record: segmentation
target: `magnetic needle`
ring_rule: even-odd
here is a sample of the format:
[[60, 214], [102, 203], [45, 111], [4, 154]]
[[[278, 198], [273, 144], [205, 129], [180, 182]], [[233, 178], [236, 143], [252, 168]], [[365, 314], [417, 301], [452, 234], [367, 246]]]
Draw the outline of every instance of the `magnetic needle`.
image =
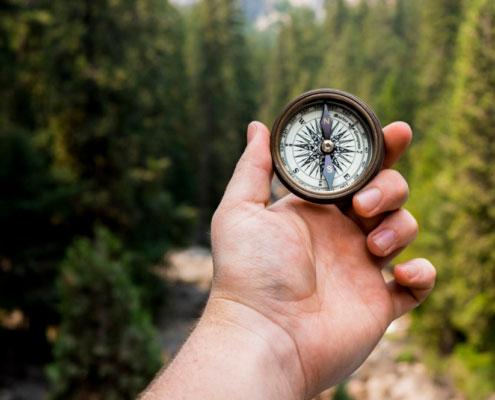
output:
[[271, 134], [271, 151], [275, 172], [280, 180], [291, 192], [308, 201], [319, 203], [331, 203], [347, 201], [357, 191], [373, 178], [382, 166], [384, 155], [384, 144], [382, 128], [377, 117], [368, 105], [354, 95], [334, 89], [317, 89], [300, 95], [285, 107], [275, 122]]

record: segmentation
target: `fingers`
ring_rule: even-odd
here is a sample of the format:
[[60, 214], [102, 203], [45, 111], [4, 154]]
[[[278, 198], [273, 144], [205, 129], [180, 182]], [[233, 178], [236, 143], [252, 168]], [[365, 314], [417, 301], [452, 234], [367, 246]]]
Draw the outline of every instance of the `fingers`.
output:
[[270, 137], [269, 130], [261, 122], [253, 121], [248, 125], [247, 142], [247, 146], [237, 165], [232, 178], [228, 185], [220, 207], [232, 207], [242, 202], [248, 202], [257, 204], [266, 205], [270, 199], [271, 189], [272, 167], [272, 161], [270, 151]]
[[405, 247], [413, 241], [417, 235], [418, 231], [418, 225], [414, 217], [406, 210], [400, 209], [388, 215], [379, 226], [370, 233], [367, 238], [367, 245], [370, 252], [379, 257], [385, 257], [393, 253], [397, 250]]
[[390, 124], [383, 129], [385, 145], [385, 156], [383, 166], [384, 169], [389, 168], [399, 160], [411, 141], [412, 137], [412, 131], [410, 127], [406, 122], [398, 121]]
[[384, 212], [394, 210], [399, 208], [406, 202], [409, 195], [409, 189], [406, 181], [396, 170], [387, 169], [381, 171], [374, 179], [353, 197], [353, 206], [358, 215], [368, 218], [378, 215]]
[[[359, 191], [353, 198], [353, 206], [346, 211], [346, 215], [356, 222], [361, 228], [363, 232], [367, 233], [374, 229], [384, 218], [383, 212], [399, 208], [407, 200], [408, 194], [407, 182], [397, 173], [388, 170], [394, 163], [398, 161], [410, 143], [412, 136], [412, 131], [408, 124], [404, 122], [395, 122], [383, 128], [386, 153], [383, 165], [383, 170], [364, 188]], [[369, 191], [364, 194], [367, 189], [378, 189], [378, 191]], [[392, 181], [387, 182], [388, 178]]]
[[385, 217], [385, 212], [395, 210], [399, 208], [406, 202], [409, 195], [409, 189], [406, 180], [395, 170], [386, 169], [381, 171], [370, 183], [354, 195], [352, 203], [353, 207], [348, 210], [347, 215], [357, 223], [366, 234], [370, 232], [382, 222]]
[[409, 261], [405, 263], [396, 265], [394, 269], [394, 273], [395, 279], [391, 281], [387, 284], [392, 300], [394, 311], [394, 318], [397, 318], [414, 308], [424, 301], [434, 287], [436, 276], [436, 271], [433, 265], [427, 259], [417, 258]]

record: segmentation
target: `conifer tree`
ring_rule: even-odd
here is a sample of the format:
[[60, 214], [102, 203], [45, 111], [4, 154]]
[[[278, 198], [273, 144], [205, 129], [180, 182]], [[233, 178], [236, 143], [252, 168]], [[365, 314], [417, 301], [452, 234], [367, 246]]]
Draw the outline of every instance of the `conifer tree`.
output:
[[196, 204], [199, 210], [199, 220], [195, 241], [203, 244], [207, 243], [210, 219], [221, 197], [244, 145], [246, 126], [256, 113], [253, 90], [252, 79], [248, 65], [248, 49], [244, 35], [244, 18], [236, 0], [202, 0], [195, 6], [189, 17], [189, 26], [192, 31], [187, 57], [191, 82], [190, 113], [188, 128], [188, 137], [190, 141], [190, 157], [193, 167], [197, 196]]
[[[384, 46], [389, 54], [388, 61], [384, 66], [381, 80], [375, 84], [373, 90], [377, 112], [384, 125], [396, 120], [402, 120], [414, 125], [418, 94], [418, 72], [420, 68], [417, 61], [419, 39], [416, 29], [420, 21], [420, 14], [418, 3], [405, 0], [397, 0], [391, 7], [389, 21], [388, 38], [382, 37], [382, 42], [389, 44]], [[380, 42], [376, 45], [380, 46]]]
[[[126, 0], [94, 2], [88, 0], [79, 2], [52, 1], [51, 6], [53, 21], [46, 43], [45, 59], [50, 61], [44, 70], [49, 89], [46, 98], [50, 105], [48, 130], [53, 144], [54, 164], [59, 177], [68, 185], [78, 182], [78, 196], [72, 200], [79, 217], [72, 223], [76, 232], [89, 233], [95, 220], [111, 225], [116, 231], [134, 240], [152, 239], [161, 244], [167, 241], [173, 233], [169, 229], [181, 215], [174, 215], [176, 201], [187, 197], [188, 163], [184, 156], [184, 138], [178, 133], [184, 130], [185, 118], [181, 103], [185, 78], [181, 51], [182, 35], [177, 13], [167, 1], [148, 0], [140, 2]], [[179, 175], [183, 178], [178, 182], [166, 178]], [[172, 186], [173, 191], [167, 190], [166, 186]]]
[[445, 112], [445, 106], [448, 102], [451, 75], [455, 57], [458, 30], [463, 18], [463, 0], [444, 0], [436, 1], [420, 0], [421, 11], [419, 29], [420, 42], [418, 60], [420, 66], [418, 96], [419, 94], [419, 102], [423, 105], [422, 110], [418, 113], [415, 124], [417, 138], [436, 125], [440, 131], [445, 128], [437, 116]]
[[121, 242], [105, 228], [96, 228], [94, 241], [84, 238], [77, 239], [67, 252], [66, 257], [62, 264], [59, 285], [61, 301], [61, 325], [54, 347], [54, 362], [47, 369], [52, 385], [50, 399], [133, 399], [147, 384], [160, 367], [161, 355], [149, 314], [142, 308], [138, 291], [131, 279], [131, 269], [132, 257], [124, 250]]
[[45, 119], [45, 106], [42, 95], [47, 84], [41, 73], [44, 64], [43, 51], [44, 41], [51, 17], [45, 0], [7, 0], [0, 3], [0, 223], [2, 227], [0, 237], [0, 308], [8, 311], [16, 309], [21, 311], [29, 326], [24, 350], [35, 360], [44, 361], [49, 358], [49, 349], [46, 342], [46, 326], [57, 322], [58, 318], [55, 309], [55, 293], [53, 285], [59, 260], [68, 241], [65, 232], [60, 223], [63, 217], [72, 213], [67, 206], [68, 191], [61, 189], [51, 171], [48, 152], [40, 146], [39, 139]]
[[268, 124], [272, 123], [285, 104], [293, 98], [306, 91], [316, 87], [323, 59], [324, 44], [324, 37], [321, 26], [317, 23], [315, 13], [307, 7], [288, 7], [279, 24], [274, 49], [269, 61], [266, 79], [267, 94], [265, 98], [263, 118]]
[[[466, 19], [460, 28], [456, 58], [452, 100], [447, 104], [446, 131], [435, 133], [434, 139], [426, 136], [417, 160], [418, 170], [413, 179], [413, 189], [416, 193], [412, 203], [420, 219], [420, 226], [424, 232], [413, 247], [413, 251], [429, 254], [437, 268], [439, 276], [434, 295], [419, 311], [421, 317], [416, 319], [418, 331], [430, 345], [434, 345], [445, 354], [452, 355], [451, 371], [464, 389], [481, 397], [494, 390], [491, 378], [494, 362], [495, 295], [493, 291], [495, 256], [493, 245], [495, 238], [495, 217], [493, 205], [495, 201], [495, 190], [493, 184], [493, 159], [495, 152], [493, 128], [495, 121], [495, 102], [493, 89], [495, 85], [495, 4], [489, 0], [476, 0], [469, 4]], [[468, 368], [469, 374], [461, 373]]]
[[452, 124], [452, 144], [449, 154], [449, 174], [452, 185], [447, 192], [453, 204], [453, 218], [449, 223], [448, 237], [456, 250], [449, 258], [451, 267], [465, 278], [457, 282], [462, 297], [458, 298], [460, 311], [453, 317], [453, 322], [465, 332], [469, 344], [482, 351], [495, 352], [495, 344], [493, 340], [495, 333], [495, 293], [493, 289], [495, 282], [494, 270], [495, 262], [495, 200], [494, 169], [495, 143], [495, 2], [487, 0], [477, 0], [470, 3], [466, 20], [461, 27], [457, 57], [456, 73], [451, 120]]

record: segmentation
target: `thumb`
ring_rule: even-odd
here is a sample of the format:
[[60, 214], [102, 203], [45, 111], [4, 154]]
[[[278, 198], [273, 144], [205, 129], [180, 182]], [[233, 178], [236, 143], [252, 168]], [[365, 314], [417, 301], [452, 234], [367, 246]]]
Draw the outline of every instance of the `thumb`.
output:
[[247, 146], [236, 167], [232, 178], [227, 187], [221, 206], [233, 207], [242, 202], [246, 202], [262, 204], [265, 206], [269, 202], [271, 193], [272, 161], [270, 151], [270, 133], [266, 126], [260, 122], [254, 121], [249, 124], [247, 134]]

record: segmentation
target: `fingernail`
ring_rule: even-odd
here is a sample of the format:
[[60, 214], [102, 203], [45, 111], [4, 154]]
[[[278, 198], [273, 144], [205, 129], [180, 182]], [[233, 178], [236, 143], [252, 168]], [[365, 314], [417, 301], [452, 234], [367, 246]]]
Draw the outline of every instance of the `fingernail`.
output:
[[402, 271], [406, 274], [408, 278], [412, 278], [413, 277], [417, 274], [419, 270], [417, 266], [418, 265], [416, 265], [412, 263], [408, 263], [401, 266]]
[[247, 143], [249, 144], [255, 136], [257, 132], [258, 128], [258, 125], [256, 121], [252, 121], [248, 126], [247, 133]]
[[381, 191], [376, 188], [370, 188], [361, 192], [356, 195], [356, 200], [360, 207], [365, 211], [371, 211], [376, 208], [381, 201], [382, 197]]
[[396, 239], [396, 234], [393, 230], [389, 229], [385, 229], [381, 231], [374, 235], [372, 239], [375, 244], [386, 254], [389, 249], [391, 248], [394, 243]]

